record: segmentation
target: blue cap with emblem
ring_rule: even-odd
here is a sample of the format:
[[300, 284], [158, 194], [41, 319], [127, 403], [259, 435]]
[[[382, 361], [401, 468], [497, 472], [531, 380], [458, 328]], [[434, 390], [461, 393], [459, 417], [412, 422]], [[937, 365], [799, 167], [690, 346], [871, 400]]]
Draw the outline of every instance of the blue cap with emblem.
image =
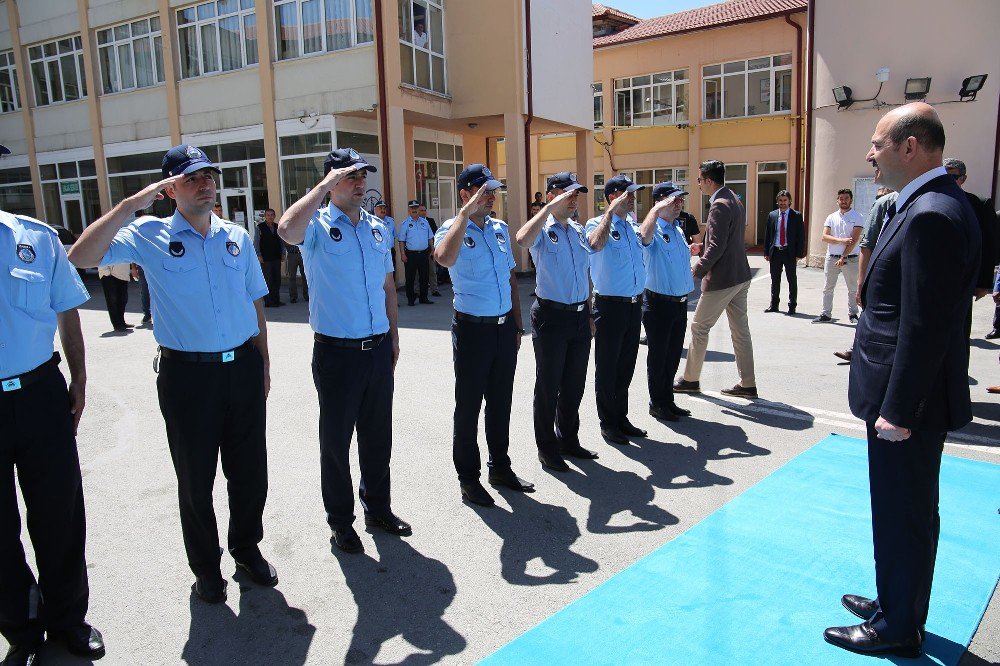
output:
[[355, 166], [357, 171], [363, 169], [369, 172], [377, 172], [376, 167], [369, 165], [354, 148], [338, 148], [330, 152], [324, 160], [324, 174], [334, 169], [341, 169]]
[[631, 193], [645, 188], [645, 186], [636, 184], [624, 174], [618, 174], [606, 182], [604, 186], [604, 193], [606, 198], [610, 194], [618, 192], [624, 192]]
[[415, 208], [420, 206], [420, 204], [418, 200], [414, 199], [415, 200], [409, 200], [407, 204], [409, 208]]
[[457, 186], [461, 190], [477, 189], [485, 184], [487, 190], [494, 190], [500, 187], [503, 187], [503, 183], [495, 178], [489, 169], [484, 164], [471, 164], [462, 171], [458, 178]]
[[554, 174], [547, 179], [546, 192], [550, 192], [555, 189], [559, 189], [565, 192], [574, 191], [585, 193], [589, 192], [588, 188], [579, 183], [575, 173], [565, 171]]
[[652, 192], [653, 201], [657, 201], [663, 198], [673, 196], [687, 196], [688, 192], [682, 190], [674, 185], [673, 181], [665, 181], [654, 186]]
[[196, 147], [188, 144], [182, 144], [172, 148], [164, 155], [161, 166], [163, 176], [168, 177], [191, 173], [206, 168], [221, 174], [221, 170], [213, 163], [203, 151]]

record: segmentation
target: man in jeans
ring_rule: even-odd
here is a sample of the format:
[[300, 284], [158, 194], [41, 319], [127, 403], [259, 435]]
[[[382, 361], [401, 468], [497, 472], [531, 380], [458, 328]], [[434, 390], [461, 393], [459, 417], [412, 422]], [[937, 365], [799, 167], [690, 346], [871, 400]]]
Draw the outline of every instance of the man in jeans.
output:
[[825, 262], [825, 284], [823, 292], [823, 307], [821, 313], [812, 323], [827, 323], [833, 321], [832, 316], [833, 295], [838, 278], [842, 275], [847, 286], [847, 295], [849, 316], [851, 323], [858, 323], [858, 306], [855, 297], [857, 291], [859, 270], [858, 257], [858, 246], [865, 223], [864, 217], [857, 211], [853, 209], [853, 192], [847, 188], [837, 191], [838, 210], [828, 216], [824, 226], [822, 240], [828, 244], [828, 250]]

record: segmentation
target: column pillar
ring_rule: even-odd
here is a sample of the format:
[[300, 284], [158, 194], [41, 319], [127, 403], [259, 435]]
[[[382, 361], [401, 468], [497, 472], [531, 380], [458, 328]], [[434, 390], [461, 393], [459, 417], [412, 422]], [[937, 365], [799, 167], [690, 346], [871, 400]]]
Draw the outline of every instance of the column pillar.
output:
[[19, 102], [24, 126], [26, 151], [28, 157], [32, 184], [32, 190], [36, 217], [41, 220], [45, 219], [44, 201], [42, 195], [41, 182], [35, 146], [35, 136], [32, 111], [34, 107], [33, 95], [29, 95], [30, 81], [27, 75], [28, 69], [28, 59], [20, 40], [18, 0], [7, 0], [8, 23], [15, 63], [17, 81], [20, 92], [20, 98]]
[[[390, 184], [391, 198], [389, 205], [393, 218], [398, 222], [406, 217], [409, 185], [412, 174], [411, 161], [407, 158], [404, 111], [401, 106], [391, 106], [386, 109], [379, 108], [379, 113], [385, 113], [387, 134], [385, 138], [389, 153], [392, 157], [388, 164], [383, 159], [384, 180]], [[404, 283], [403, 264], [397, 250], [396, 265], [396, 281], [398, 286]]]
[[273, 21], [272, 0], [255, 0], [255, 11], [257, 23], [260, 91], [266, 174], [269, 206], [279, 211], [279, 216], [284, 209], [284, 204], [281, 188], [279, 150], [274, 101], [274, 76], [272, 50]]
[[588, 188], [589, 194], [579, 196], [581, 200], [578, 210], [581, 223], [593, 217], [594, 203], [601, 194], [595, 191], [593, 183], [593, 172], [594, 150], [595, 143], [592, 138], [592, 131], [588, 129], [575, 132], [575, 169], [578, 181]]
[[[92, 41], [93, 37], [89, 24], [88, 7], [88, 0], [77, 0], [77, 8], [79, 19], [82, 45], [84, 53], [84, 75], [90, 86], [86, 101], [90, 121], [99, 200], [102, 211], [109, 211], [111, 207], [109, 187], [104, 149], [99, 90], [101, 79], [97, 74], [95, 52]], [[88, 223], [84, 215], [84, 227]]]
[[180, 78], [175, 54], [178, 50], [177, 33], [175, 26], [174, 13], [171, 9], [169, 0], [159, 0], [158, 7], [161, 28], [165, 85], [167, 100], [167, 113], [172, 145], [178, 145], [181, 141], [181, 127], [179, 113], [179, 99], [178, 82]]
[[[512, 238], [526, 221], [526, 207], [531, 195], [528, 189], [528, 175], [525, 168], [525, 134], [524, 121], [521, 114], [506, 112], [504, 116], [504, 127], [506, 158], [507, 202], [507, 221]], [[516, 258], [519, 272], [525, 270], [528, 264], [527, 259], [527, 249], [518, 247]]]

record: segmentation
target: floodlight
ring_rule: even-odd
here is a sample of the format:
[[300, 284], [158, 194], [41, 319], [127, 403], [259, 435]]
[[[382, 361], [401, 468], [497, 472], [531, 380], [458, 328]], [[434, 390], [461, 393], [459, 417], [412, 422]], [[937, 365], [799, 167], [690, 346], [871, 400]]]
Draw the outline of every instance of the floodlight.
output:
[[833, 89], [833, 94], [839, 109], [845, 109], [850, 107], [854, 102], [852, 95], [852, 89], [846, 86], [842, 86]]
[[924, 77], [922, 78], [910, 78], [906, 80], [904, 91], [904, 98], [907, 100], [918, 100], [926, 98], [930, 88], [931, 81], [931, 77]]
[[963, 80], [959, 95], [961, 99], [969, 98], [969, 100], [974, 100], [978, 91], [981, 90], [987, 78], [987, 74], [980, 74], [967, 77]]

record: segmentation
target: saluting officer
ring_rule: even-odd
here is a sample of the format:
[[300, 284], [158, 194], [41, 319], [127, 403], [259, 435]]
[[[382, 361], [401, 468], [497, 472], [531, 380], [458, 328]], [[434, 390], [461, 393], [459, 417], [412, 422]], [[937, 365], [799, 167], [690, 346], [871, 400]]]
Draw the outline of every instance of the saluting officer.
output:
[[678, 421], [680, 416], [689, 416], [691, 411], [676, 406], [672, 388], [682, 351], [687, 322], [688, 296], [694, 287], [689, 258], [699, 250], [697, 243], [689, 247], [686, 238], [687, 232], [680, 214], [686, 193], [668, 181], [655, 185], [652, 191], [654, 204], [640, 226], [646, 275], [642, 314], [642, 321], [648, 337], [647, 373], [650, 415], [662, 421]]
[[628, 389], [633, 377], [640, 337], [641, 297], [646, 281], [638, 226], [628, 213], [634, 210], [634, 192], [645, 188], [621, 174], [609, 179], [604, 187], [604, 196], [609, 205], [602, 216], [590, 219], [586, 226], [588, 241], [594, 253], [590, 257], [594, 289], [595, 349], [595, 383], [596, 401], [602, 436], [611, 443], [622, 445], [629, 444], [628, 437], [644, 437], [647, 433], [628, 421]]
[[415, 306], [417, 297], [414, 285], [415, 278], [419, 275], [419, 303], [424, 304], [433, 304], [428, 298], [429, 280], [429, 261], [433, 248], [434, 234], [427, 219], [418, 214], [420, 203], [416, 200], [409, 200], [408, 205], [409, 216], [401, 222], [398, 237], [402, 260], [405, 266], [406, 292], [409, 306]]
[[480, 482], [481, 463], [477, 439], [479, 415], [485, 397], [485, 427], [488, 451], [489, 483], [523, 492], [532, 491], [534, 485], [514, 475], [509, 456], [509, 427], [517, 354], [523, 332], [513, 258], [507, 224], [489, 215], [501, 184], [483, 164], [471, 164], [461, 172], [457, 184], [463, 205], [457, 216], [444, 222], [436, 234], [435, 258], [439, 264], [450, 269], [453, 284], [455, 313], [452, 325], [453, 354], [456, 377], [453, 446], [453, 456], [463, 498], [475, 504], [490, 506], [495, 502]]
[[[62, 639], [73, 653], [96, 660], [106, 653], [101, 634], [84, 621], [90, 601], [85, 553], [86, 514], [75, 433], [84, 408], [86, 378], [84, 344], [77, 307], [90, 298], [76, 271], [70, 264], [55, 230], [36, 220], [0, 211], [0, 256], [6, 267], [0, 273], [0, 460], [0, 632], [10, 645], [3, 664], [12, 666], [32, 663], [47, 631], [50, 639]], [[37, 581], [26, 561], [20, 537], [21, 523], [15, 488], [15, 468], [28, 514], [28, 527], [38, 571]], [[69, 388], [58, 368], [59, 354], [54, 352], [53, 339], [57, 325], [71, 376]], [[0, 145], [0, 156], [11, 151]]]
[[[352, 525], [355, 519], [349, 453], [352, 436], [357, 428], [361, 479], [359, 494], [367, 525], [400, 536], [411, 535], [411, 526], [391, 513], [390, 495], [391, 422], [395, 366], [399, 353], [396, 294], [391, 256], [392, 232], [382, 220], [363, 209], [367, 173], [376, 171], [352, 148], [333, 150], [324, 161], [325, 178], [284, 213], [278, 231], [286, 242], [300, 246], [313, 296], [310, 302], [310, 322], [315, 335], [312, 369], [320, 407], [321, 485], [327, 520], [333, 532], [331, 542], [345, 552], [361, 552], [364, 546]], [[319, 208], [329, 192], [330, 205]]]
[[[201, 599], [212, 604], [225, 601], [227, 581], [221, 576], [219, 539], [212, 494], [220, 452], [228, 487], [230, 515], [227, 546], [237, 565], [259, 585], [274, 586], [278, 581], [275, 570], [262, 556], [257, 544], [263, 539], [262, 517], [267, 493], [267, 464], [265, 430], [266, 398], [270, 384], [266, 327], [262, 299], [269, 292], [247, 230], [211, 215], [216, 195], [215, 174], [220, 172], [202, 150], [188, 144], [170, 148], [161, 162], [164, 179], [125, 199], [85, 230], [70, 252], [70, 260], [80, 268], [134, 261], [145, 269], [152, 296], [154, 336], [159, 345], [157, 389], [178, 484], [181, 525], [189, 565], [196, 577], [193, 589]], [[171, 218], [144, 217], [122, 227], [136, 212], [163, 198], [162, 190], [178, 205]]]
[[571, 172], [560, 172], [548, 178], [546, 189], [547, 202], [535, 216], [517, 232], [517, 244], [529, 248], [536, 268], [536, 300], [531, 309], [531, 331], [536, 363], [536, 376], [533, 405], [534, 427], [539, 459], [543, 467], [559, 472], [570, 469], [562, 456], [590, 459], [597, 458], [597, 454], [582, 447], [579, 441], [579, 408], [584, 392], [593, 331], [590, 306], [589, 255], [591, 251], [583, 226], [570, 219], [578, 208], [578, 194], [589, 192]]

